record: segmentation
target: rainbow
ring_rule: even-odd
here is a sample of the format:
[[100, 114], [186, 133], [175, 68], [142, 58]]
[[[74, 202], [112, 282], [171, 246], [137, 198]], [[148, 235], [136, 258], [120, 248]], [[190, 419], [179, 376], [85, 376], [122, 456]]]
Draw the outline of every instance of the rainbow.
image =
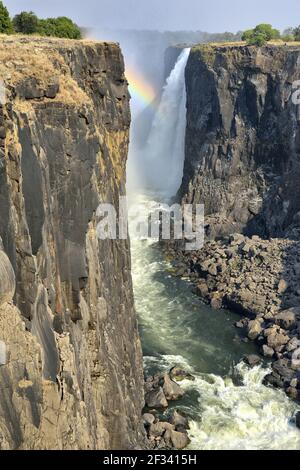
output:
[[140, 73], [136, 71], [131, 67], [127, 65], [125, 74], [129, 84], [129, 91], [131, 95], [134, 106], [138, 107], [142, 109], [152, 105], [154, 105], [155, 100], [156, 96], [156, 93], [154, 89]]

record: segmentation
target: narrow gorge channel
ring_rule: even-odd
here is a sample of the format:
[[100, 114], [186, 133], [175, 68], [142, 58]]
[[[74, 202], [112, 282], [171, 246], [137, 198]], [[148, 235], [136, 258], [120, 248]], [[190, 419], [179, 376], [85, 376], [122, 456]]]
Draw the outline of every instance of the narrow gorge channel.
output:
[[[190, 419], [190, 449], [300, 449], [300, 435], [292, 419], [299, 407], [282, 392], [263, 385], [263, 378], [268, 372], [268, 364], [250, 369], [242, 360], [244, 355], [256, 352], [255, 344], [243, 342], [234, 326], [237, 315], [227, 310], [216, 311], [202, 303], [192, 292], [190, 281], [171, 275], [171, 266], [165, 259], [157, 243], [149, 240], [140, 240], [132, 236], [132, 268], [135, 302], [138, 315], [144, 356], [145, 374], [149, 375], [159, 371], [169, 370], [174, 365], [181, 366], [195, 376], [195, 381], [184, 381], [185, 396], [180, 401], [173, 403], [172, 407], [185, 413]], [[185, 114], [186, 102], [184, 73], [190, 50], [185, 49], [181, 54], [165, 86], [147, 143], [139, 153], [144, 166], [144, 174], [139, 176], [143, 185], [132, 189], [129, 183], [129, 199], [131, 203], [137, 203], [148, 213], [151, 207], [175, 195], [180, 186], [184, 160]], [[133, 154], [128, 158], [132, 166]], [[134, 141], [130, 146], [133, 153]], [[174, 173], [173, 168], [181, 170]], [[164, 414], [170, 413], [170, 407]]]

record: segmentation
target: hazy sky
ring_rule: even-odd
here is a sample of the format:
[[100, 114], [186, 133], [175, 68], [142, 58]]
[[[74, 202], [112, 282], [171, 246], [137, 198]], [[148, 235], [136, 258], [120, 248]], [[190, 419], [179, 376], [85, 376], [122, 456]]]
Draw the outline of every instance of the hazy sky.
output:
[[42, 17], [67, 15], [71, 17], [81, 26], [97, 28], [148, 29], [172, 30], [176, 29], [201, 30], [212, 32], [233, 31], [242, 30], [262, 22], [268, 22], [280, 29], [300, 24], [300, 0], [251, 0], [246, 2], [241, 0], [96, 0], [2, 0], [13, 14], [22, 10], [32, 10]]

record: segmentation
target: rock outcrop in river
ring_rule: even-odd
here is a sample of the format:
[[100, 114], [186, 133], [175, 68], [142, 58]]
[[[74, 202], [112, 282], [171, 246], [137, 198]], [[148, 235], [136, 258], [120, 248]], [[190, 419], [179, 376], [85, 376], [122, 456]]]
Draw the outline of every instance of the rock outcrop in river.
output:
[[115, 44], [15, 37], [2, 37], [0, 44], [0, 64], [2, 102], [0, 112], [0, 286], [0, 449], [78, 449], [129, 448], [141, 446], [144, 438], [141, 416], [143, 405], [143, 380], [142, 357], [134, 308], [130, 268], [130, 249], [127, 241], [99, 241], [96, 232], [96, 210], [100, 202], [118, 204], [119, 196], [125, 194], [125, 176], [130, 118], [129, 99], [120, 48]]

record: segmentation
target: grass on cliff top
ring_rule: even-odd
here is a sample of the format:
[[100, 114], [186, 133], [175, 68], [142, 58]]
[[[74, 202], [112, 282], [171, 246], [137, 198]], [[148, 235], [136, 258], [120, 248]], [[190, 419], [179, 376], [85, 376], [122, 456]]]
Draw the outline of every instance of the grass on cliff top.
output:
[[[224, 49], [224, 50], [228, 49], [228, 53], [235, 48], [240, 47], [244, 47], [248, 44], [244, 41], [237, 41], [235, 42], [222, 42], [218, 43], [216, 42], [194, 45], [191, 51], [195, 53], [200, 52], [202, 57], [208, 64], [212, 64], [215, 58], [215, 54], [218, 48]], [[266, 46], [293, 47], [300, 47], [300, 41], [286, 42], [280, 39], [274, 40], [267, 42]], [[247, 46], [253, 48], [259, 48], [256, 46]]]
[[[72, 105], [84, 104], [90, 101], [85, 92], [81, 89], [76, 81], [72, 78], [70, 70], [64, 59], [55, 46], [51, 47], [52, 43], [49, 43], [49, 37], [47, 45], [39, 41], [34, 48], [31, 39], [26, 36], [11, 36], [0, 35], [0, 78], [8, 85], [16, 86], [28, 78], [36, 78], [44, 89], [55, 81], [59, 81], [59, 92], [55, 98], [50, 101], [57, 101]], [[28, 104], [25, 100], [23, 104], [20, 101], [19, 105], [28, 108]], [[58, 38], [59, 45], [63, 44]], [[22, 41], [24, 37], [29, 41]]]
[[[201, 50], [209, 48], [216, 48], [220, 47], [224, 48], [229, 47], [243, 47], [248, 45], [245, 41], [235, 41], [233, 42], [212, 42], [201, 44], [196, 45], [191, 49], [196, 50]], [[287, 46], [300, 46], [300, 41], [293, 41], [287, 42], [280, 39], [276, 40], [273, 40], [266, 43], [266, 45]], [[256, 46], [247, 46], [250, 47], [258, 47]]]
[[12, 35], [0, 34], [0, 46], [3, 44], [9, 44], [13, 43], [17, 44], [30, 43], [38, 43], [42, 47], [46, 47], [58, 45], [70, 47], [71, 46], [75, 46], [81, 44], [89, 44], [93, 45], [98, 44], [116, 44], [116, 42], [104, 40], [97, 40], [86, 37], [81, 39], [75, 39], [61, 38], [49, 36], [43, 36], [35, 34], [31, 35], [25, 35], [20, 33], [16, 33]]

